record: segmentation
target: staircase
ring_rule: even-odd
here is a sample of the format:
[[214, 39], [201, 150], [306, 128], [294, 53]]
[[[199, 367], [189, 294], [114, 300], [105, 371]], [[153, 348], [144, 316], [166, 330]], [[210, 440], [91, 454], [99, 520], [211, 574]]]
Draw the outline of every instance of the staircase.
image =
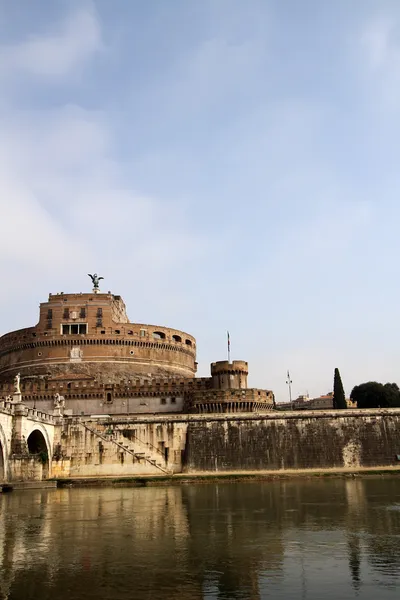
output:
[[172, 470], [168, 470], [165, 459], [162, 453], [154, 447], [151, 447], [137, 438], [135, 438], [135, 442], [133, 442], [124, 437], [120, 431], [115, 426], [110, 434], [104, 432], [103, 429], [99, 430], [96, 426], [89, 426], [85, 423], [82, 423], [85, 428], [86, 429], [104, 441], [115, 445], [123, 451], [133, 456], [138, 460], [144, 460], [161, 471], [165, 474], [170, 475], [174, 474]]

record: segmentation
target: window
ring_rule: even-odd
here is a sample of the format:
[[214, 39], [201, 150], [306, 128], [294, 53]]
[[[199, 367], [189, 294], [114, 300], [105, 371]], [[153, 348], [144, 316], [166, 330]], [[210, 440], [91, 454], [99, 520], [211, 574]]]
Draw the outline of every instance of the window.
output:
[[81, 319], [85, 319], [86, 317], [86, 310], [83, 306], [80, 310], [80, 317]]
[[161, 405], [165, 405], [166, 403], [166, 398], [161, 398], [161, 402], [160, 400]]
[[154, 331], [152, 335], [153, 335], [153, 338], [158, 339], [165, 339], [165, 337], [166, 337], [164, 332], [156, 331]]
[[50, 320], [52, 319], [53, 315], [52, 309], [48, 309], [47, 314], [47, 319]]
[[87, 334], [87, 324], [63, 324], [62, 327], [62, 335], [82, 335]]
[[115, 332], [115, 334], [120, 334], [120, 330], [116, 329]]
[[129, 334], [127, 335], [133, 335], [133, 331], [131, 330], [130, 329], [127, 333]]
[[146, 330], [144, 329], [140, 329], [140, 337], [145, 337], [146, 335]]
[[102, 308], [98, 308], [97, 311], [97, 318], [102, 318], [103, 315]]
[[63, 312], [63, 319], [69, 319], [69, 308], [65, 308]]
[[187, 344], [185, 345], [192, 346], [192, 344], [191, 340], [187, 339], [186, 339], [185, 343]]
[[176, 399], [177, 398], [173, 397], [171, 399], [171, 404], [176, 404]]
[[182, 338], [178, 335], [173, 335], [172, 337], [175, 342], [182, 342]]
[[106, 397], [106, 402], [108, 403], [112, 403], [112, 396], [111, 392], [107, 392]]
[[101, 334], [105, 334], [105, 330], [101, 330], [100, 334], [101, 332]]

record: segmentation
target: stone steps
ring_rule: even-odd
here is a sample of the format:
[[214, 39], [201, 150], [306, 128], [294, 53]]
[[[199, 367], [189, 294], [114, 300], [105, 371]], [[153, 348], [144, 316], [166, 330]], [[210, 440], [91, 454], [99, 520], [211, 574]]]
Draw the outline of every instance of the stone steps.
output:
[[[166, 463], [161, 454], [151, 450], [142, 442], [136, 441], [138, 442], [127, 441], [125, 437], [116, 430], [114, 434], [106, 435], [103, 429], [95, 426], [89, 426], [84, 422], [84, 427], [91, 432], [99, 437], [107, 443], [112, 443], [118, 446], [122, 450], [130, 454], [139, 460], [144, 460], [161, 471], [166, 474], [172, 474], [172, 470], [168, 470]], [[138, 450], [138, 444], [142, 444], [146, 448]]]

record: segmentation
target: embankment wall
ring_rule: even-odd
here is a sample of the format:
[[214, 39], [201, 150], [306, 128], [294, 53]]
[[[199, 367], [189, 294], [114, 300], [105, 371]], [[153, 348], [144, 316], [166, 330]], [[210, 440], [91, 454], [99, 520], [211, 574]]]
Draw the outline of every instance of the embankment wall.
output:
[[[136, 416], [96, 420], [85, 418], [64, 419], [56, 445], [56, 455], [53, 459], [53, 477], [130, 476], [160, 473], [160, 469], [152, 464], [153, 460], [170, 473], [185, 472], [189, 473], [251, 471], [281, 471], [297, 469], [351, 469], [399, 465], [396, 456], [400, 454], [400, 409], [382, 409], [367, 411], [360, 410], [283, 413], [229, 415], [180, 415]], [[128, 448], [124, 457], [124, 445]]]

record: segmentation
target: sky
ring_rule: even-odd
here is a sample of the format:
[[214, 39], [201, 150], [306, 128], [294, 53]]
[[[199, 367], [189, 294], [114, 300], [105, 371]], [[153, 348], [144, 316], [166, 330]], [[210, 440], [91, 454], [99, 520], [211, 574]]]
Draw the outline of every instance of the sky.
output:
[[115, 0], [0, 0], [0, 334], [37, 323], [39, 302], [46, 301], [49, 292], [90, 292], [89, 272], [104, 275], [103, 290], [123, 295], [131, 321], [169, 326], [196, 336], [200, 377], [209, 375], [209, 363], [227, 358], [226, 330], [230, 330], [232, 358], [249, 361], [249, 385], [274, 390], [277, 401], [287, 400], [286, 372], [290, 369], [293, 396], [308, 393], [314, 397], [332, 390], [334, 367], [339, 368], [347, 396], [354, 385], [371, 380], [400, 382], [399, 304], [400, 210], [400, 3], [396, 0], [301, 0]]

